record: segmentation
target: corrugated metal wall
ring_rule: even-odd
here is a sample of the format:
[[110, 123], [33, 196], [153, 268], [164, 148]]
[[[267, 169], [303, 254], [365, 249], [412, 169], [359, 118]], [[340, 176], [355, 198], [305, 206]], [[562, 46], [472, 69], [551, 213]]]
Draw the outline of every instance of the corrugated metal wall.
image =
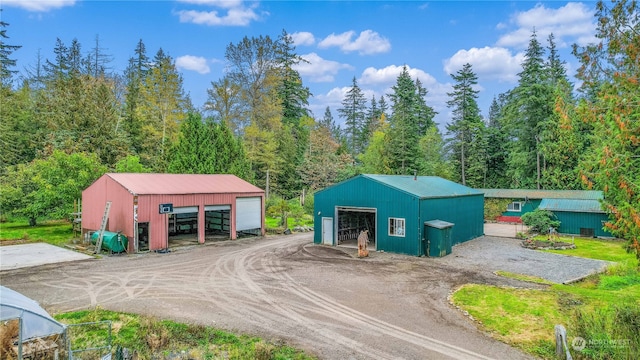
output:
[[[456, 244], [484, 235], [484, 199], [483, 194], [440, 198], [429, 198], [420, 200], [415, 196], [368, 179], [363, 177], [356, 177], [316, 193], [314, 197], [314, 242], [318, 244], [322, 243], [322, 217], [334, 217], [334, 228], [336, 223], [335, 214], [335, 206], [342, 206], [377, 208], [377, 222], [376, 227], [377, 251], [381, 250], [418, 256], [424, 255], [423, 241], [424, 222], [437, 219], [447, 221], [455, 224], [452, 230], [452, 243]], [[389, 236], [389, 218], [405, 218], [406, 230], [405, 237]]]
[[[419, 202], [416, 197], [362, 177], [356, 177], [318, 192], [314, 196], [314, 243], [322, 243], [322, 217], [333, 217], [334, 227], [337, 221], [335, 213], [336, 206], [347, 207], [364, 207], [377, 209], [376, 235], [377, 251], [384, 251], [414, 255], [421, 255], [421, 228], [418, 217]], [[388, 235], [389, 227], [388, 222], [391, 217], [405, 219], [405, 237], [392, 236]]]
[[455, 224], [451, 231], [452, 245], [467, 241], [483, 235], [484, 233], [484, 197], [482, 194], [475, 195], [441, 198], [421, 199], [421, 214], [422, 222], [439, 219]]
[[561, 223], [558, 232], [565, 234], [571, 234], [580, 235], [580, 228], [590, 228], [594, 229], [595, 236], [606, 237], [613, 237], [613, 235], [607, 231], [603, 230], [603, 226], [602, 222], [608, 220], [608, 215], [601, 213], [590, 213], [568, 212], [555, 211], [553, 212]]
[[[211, 194], [167, 195], [138, 195], [138, 223], [149, 222], [149, 250], [165, 249], [168, 233], [166, 214], [159, 214], [159, 205], [165, 203], [172, 203], [174, 207], [193, 206], [199, 206], [198, 224], [204, 224], [204, 205], [231, 205], [231, 238], [236, 239], [235, 222], [236, 197], [261, 197], [262, 205], [262, 236], [265, 228], [264, 217], [264, 193]], [[120, 231], [130, 239], [129, 250], [133, 249], [134, 235], [134, 196], [121, 185], [108, 176], [102, 176], [82, 193], [82, 229], [94, 231], [99, 229], [103, 214], [106, 201], [112, 201], [107, 230], [114, 232]], [[198, 236], [199, 242], [204, 243], [205, 231], [204, 226], [198, 226]]]
[[[165, 203], [171, 203], [174, 207], [197, 206], [199, 211], [198, 218], [198, 224], [204, 224], [204, 206], [209, 205], [231, 205], [231, 238], [236, 239], [236, 197], [245, 197], [256, 196], [262, 198], [263, 210], [263, 222], [262, 227], [264, 230], [264, 194], [260, 193], [243, 193], [241, 194], [203, 194], [181, 195], [140, 195], [139, 198], [138, 222], [149, 222], [149, 244], [150, 250], [161, 249], [167, 247], [167, 214], [159, 214], [159, 205]], [[198, 226], [198, 238], [200, 243], [204, 242], [205, 231], [204, 226]]]

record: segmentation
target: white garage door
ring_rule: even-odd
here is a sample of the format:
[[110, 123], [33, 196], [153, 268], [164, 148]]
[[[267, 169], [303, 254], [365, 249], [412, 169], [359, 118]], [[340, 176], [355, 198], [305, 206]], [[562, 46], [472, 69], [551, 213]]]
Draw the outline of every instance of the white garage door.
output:
[[246, 198], [236, 198], [236, 231], [250, 230], [255, 229], [261, 229], [262, 223], [262, 210], [261, 197], [250, 197]]

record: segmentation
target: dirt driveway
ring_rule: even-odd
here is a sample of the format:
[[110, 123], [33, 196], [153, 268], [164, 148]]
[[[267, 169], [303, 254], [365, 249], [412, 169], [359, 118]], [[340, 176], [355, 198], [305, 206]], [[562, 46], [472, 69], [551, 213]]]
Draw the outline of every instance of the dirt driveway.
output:
[[207, 325], [261, 336], [274, 341], [283, 340], [323, 359], [487, 359], [522, 359], [528, 356], [479, 332], [473, 323], [448, 304], [447, 297], [457, 286], [470, 282], [498, 284], [524, 285], [514, 280], [501, 278], [481, 269], [449, 264], [435, 259], [410, 257], [376, 252], [368, 259], [356, 259], [341, 249], [312, 245], [312, 234], [305, 234], [234, 241], [182, 249], [168, 254], [150, 254], [110, 257], [99, 260], [53, 265], [0, 272], [1, 283], [38, 301], [50, 312], [77, 310], [99, 305], [110, 310], [134, 312]]

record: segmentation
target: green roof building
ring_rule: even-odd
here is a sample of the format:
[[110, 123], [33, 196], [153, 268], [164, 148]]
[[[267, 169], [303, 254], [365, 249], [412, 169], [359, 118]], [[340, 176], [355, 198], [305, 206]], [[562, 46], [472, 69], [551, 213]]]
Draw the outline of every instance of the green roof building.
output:
[[[484, 198], [482, 192], [442, 178], [429, 176], [373, 175], [364, 174], [352, 178], [319, 191], [314, 195], [314, 242], [320, 244], [357, 247], [357, 238], [362, 231], [369, 230], [369, 250], [392, 252], [420, 256], [432, 254], [445, 255], [450, 252], [451, 246], [484, 235], [484, 222], [483, 218]], [[430, 241], [447, 243], [431, 243], [433, 250], [429, 251]], [[448, 223], [447, 227], [431, 225]], [[434, 234], [430, 240], [428, 234]]]
[[608, 219], [608, 215], [602, 209], [600, 201], [604, 198], [603, 191], [585, 190], [543, 190], [521, 189], [478, 189], [489, 203], [492, 199], [507, 199], [511, 200], [498, 219], [487, 219], [510, 222], [519, 221], [521, 216], [536, 209], [547, 210], [553, 213], [561, 223], [558, 232], [565, 234], [571, 234], [592, 237], [613, 237], [611, 233], [603, 229], [603, 225]]

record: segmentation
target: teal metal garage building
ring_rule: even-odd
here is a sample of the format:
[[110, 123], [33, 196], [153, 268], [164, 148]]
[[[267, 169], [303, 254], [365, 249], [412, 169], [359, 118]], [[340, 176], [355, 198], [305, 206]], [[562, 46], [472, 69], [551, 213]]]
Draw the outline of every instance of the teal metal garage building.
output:
[[511, 201], [498, 219], [486, 219], [508, 222], [519, 222], [522, 215], [537, 209], [551, 211], [561, 223], [558, 232], [565, 234], [579, 235], [589, 237], [614, 237], [611, 233], [603, 229], [604, 222], [609, 220], [608, 214], [602, 210], [600, 202], [604, 197], [603, 191], [585, 190], [541, 190], [519, 189], [478, 189], [484, 193], [487, 205], [493, 199], [507, 199]]
[[561, 223], [558, 229], [558, 233], [569, 234], [573, 234], [588, 237], [614, 237], [611, 233], [607, 231], [603, 228], [605, 222], [609, 220], [608, 215], [602, 210], [600, 202], [596, 200], [566, 199], [543, 199], [537, 209], [551, 211]]
[[[419, 256], [433, 254], [444, 255], [451, 251], [451, 246], [483, 235], [484, 229], [483, 211], [484, 197], [482, 192], [442, 178], [426, 176], [374, 175], [363, 174], [352, 178], [317, 192], [314, 196], [314, 243], [336, 246], [357, 246], [357, 237], [363, 230], [369, 230], [370, 250], [390, 252]], [[430, 240], [451, 242], [447, 244], [432, 244], [429, 252]], [[436, 234], [432, 239], [427, 238], [429, 233]], [[449, 251], [434, 251], [435, 247]], [[451, 224], [443, 227], [443, 223]]]

